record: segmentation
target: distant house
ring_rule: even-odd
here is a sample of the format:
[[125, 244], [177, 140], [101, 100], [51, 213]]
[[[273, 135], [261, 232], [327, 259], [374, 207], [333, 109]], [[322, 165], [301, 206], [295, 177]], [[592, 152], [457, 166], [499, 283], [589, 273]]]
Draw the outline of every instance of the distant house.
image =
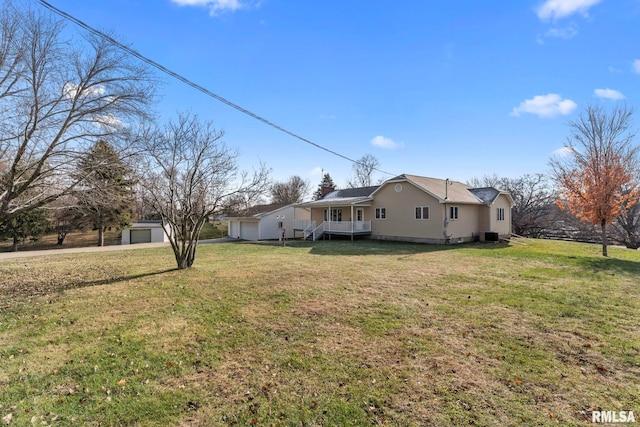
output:
[[310, 213], [309, 209], [303, 208], [298, 208], [292, 204], [288, 205], [278, 204], [267, 204], [265, 205], [258, 205], [240, 212], [226, 215], [226, 219], [228, 222], [228, 237], [233, 238], [255, 241], [262, 240], [273, 240], [280, 239], [282, 234], [283, 229], [286, 234], [286, 239], [295, 238], [294, 219], [306, 220], [310, 219]]
[[163, 229], [161, 221], [139, 221], [133, 223], [130, 227], [122, 230], [122, 236], [121, 243], [122, 245], [139, 243], [146, 243], [169, 242], [169, 238]]
[[296, 218], [294, 225], [306, 238], [329, 238], [333, 235], [362, 236], [373, 239], [407, 241], [430, 243], [457, 243], [478, 240], [496, 240], [500, 237], [508, 237], [511, 232], [511, 209], [515, 203], [509, 193], [493, 188], [472, 188], [460, 182], [404, 174], [388, 180], [379, 186], [332, 191], [319, 200], [298, 204], [298, 208], [306, 208], [311, 210], [310, 219]]

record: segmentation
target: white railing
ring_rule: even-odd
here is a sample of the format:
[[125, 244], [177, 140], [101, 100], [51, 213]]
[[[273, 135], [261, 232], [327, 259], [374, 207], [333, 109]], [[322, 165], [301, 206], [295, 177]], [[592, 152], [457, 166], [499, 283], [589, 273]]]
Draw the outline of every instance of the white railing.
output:
[[324, 227], [324, 232], [337, 232], [346, 233], [367, 232], [371, 232], [371, 221], [326, 221], [323, 223]]
[[324, 232], [324, 223], [322, 223], [307, 234], [306, 233], [305, 240], [308, 235], [312, 235], [312, 240], [315, 241], [319, 239], [322, 235]]
[[325, 232], [346, 233], [366, 233], [371, 232], [371, 221], [325, 221], [316, 227], [316, 221], [296, 220], [294, 222], [294, 228], [297, 230], [302, 230], [305, 241], [311, 235], [314, 241], [321, 237]]

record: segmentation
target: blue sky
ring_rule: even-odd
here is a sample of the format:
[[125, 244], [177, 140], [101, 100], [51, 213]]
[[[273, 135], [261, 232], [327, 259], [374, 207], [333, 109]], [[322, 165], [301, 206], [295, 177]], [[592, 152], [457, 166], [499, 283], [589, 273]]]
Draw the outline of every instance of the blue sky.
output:
[[[368, 153], [380, 160], [380, 169], [393, 174], [405, 173], [464, 181], [490, 174], [511, 177], [547, 171], [549, 158], [567, 142], [568, 124], [589, 104], [637, 106], [640, 84], [640, 0], [456, 1], [320, 0], [48, 0], [52, 5], [101, 30], [112, 31], [134, 49], [213, 92], [309, 140], [356, 160]], [[280, 181], [297, 174], [317, 187], [321, 170], [329, 172], [338, 186], [346, 186], [352, 164], [263, 124], [165, 75], [158, 112], [167, 118], [179, 111], [192, 111], [225, 131], [225, 142], [240, 151], [240, 166], [247, 170], [263, 162], [273, 170], [273, 178]], [[376, 178], [391, 177], [377, 172]]]

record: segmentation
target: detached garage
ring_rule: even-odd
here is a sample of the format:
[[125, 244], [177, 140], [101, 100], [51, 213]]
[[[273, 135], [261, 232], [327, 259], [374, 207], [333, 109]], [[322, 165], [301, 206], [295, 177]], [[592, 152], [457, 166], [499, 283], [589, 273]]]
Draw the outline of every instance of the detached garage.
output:
[[232, 238], [252, 241], [265, 240], [277, 240], [281, 238], [282, 231], [285, 231], [287, 239], [295, 238], [294, 220], [305, 219], [310, 219], [310, 213], [308, 209], [304, 208], [297, 208], [293, 205], [271, 204], [266, 205], [258, 205], [237, 213], [227, 215], [226, 219], [228, 222], [228, 236]]
[[124, 229], [122, 231], [122, 237], [121, 241], [123, 245], [129, 244], [146, 243], [156, 243], [169, 242], [169, 240], [163, 229], [160, 221], [139, 221], [132, 224], [130, 228]]

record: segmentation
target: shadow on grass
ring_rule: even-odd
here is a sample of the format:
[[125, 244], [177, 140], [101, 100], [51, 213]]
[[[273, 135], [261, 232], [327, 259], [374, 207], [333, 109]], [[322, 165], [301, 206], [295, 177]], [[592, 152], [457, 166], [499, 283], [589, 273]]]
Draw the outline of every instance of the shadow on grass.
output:
[[65, 288], [67, 289], [80, 288], [87, 287], [104, 285], [111, 284], [148, 277], [155, 276], [178, 270], [178, 268], [171, 268], [164, 270], [133, 275], [125, 275], [117, 277], [108, 278], [90, 281], [82, 282], [79, 283], [75, 286]]
[[451, 250], [470, 249], [488, 250], [499, 249], [503, 249], [509, 246], [507, 243], [487, 242], [474, 242], [455, 244], [430, 244], [379, 240], [362, 239], [353, 241], [347, 240], [330, 240], [311, 242], [296, 242], [296, 246], [306, 246], [311, 247], [311, 254], [336, 256], [345, 255], [374, 255], [415, 254], [439, 252]]
[[[353, 241], [336, 239], [331, 241], [327, 240], [313, 242], [299, 241], [289, 244], [296, 247], [311, 247], [310, 253], [316, 255], [340, 256], [365, 255], [402, 255], [428, 253], [456, 250], [472, 251], [476, 250], [490, 253], [497, 249], [518, 248], [506, 242], [473, 242], [457, 244], [428, 244], [362, 239]], [[574, 256], [551, 252], [529, 253], [525, 251], [523, 255], [529, 258], [542, 257], [548, 260], [552, 257], [552, 262], [560, 268], [564, 265], [576, 266], [595, 273], [627, 274], [640, 276], [640, 262], [612, 257]]]
[[32, 298], [50, 295], [63, 292], [67, 290], [112, 284], [154, 276], [156, 276], [178, 270], [176, 268], [132, 275], [125, 275], [94, 280], [71, 280], [63, 283], [57, 282], [37, 281], [30, 283], [22, 283], [11, 286], [0, 286], [0, 300], [10, 304], [0, 306], [0, 310], [8, 308], [15, 304]]
[[607, 257], [598, 258], [578, 256], [560, 256], [559, 258], [567, 264], [576, 266], [591, 270], [595, 273], [604, 272], [615, 274], [616, 273], [640, 276], [640, 262]]

